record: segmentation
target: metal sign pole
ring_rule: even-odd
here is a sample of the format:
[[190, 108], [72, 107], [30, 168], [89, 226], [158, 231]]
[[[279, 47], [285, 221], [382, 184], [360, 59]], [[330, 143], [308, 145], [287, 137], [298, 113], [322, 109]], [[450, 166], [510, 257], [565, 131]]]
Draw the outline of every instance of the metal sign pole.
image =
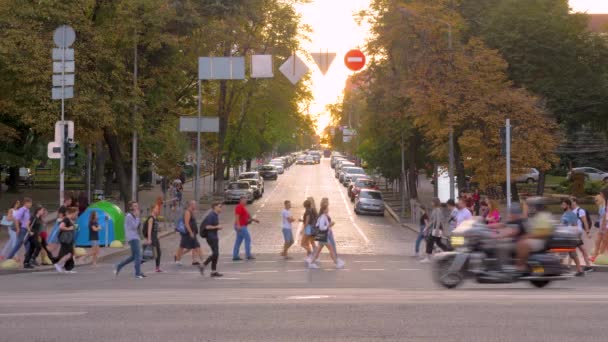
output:
[[[62, 57], [61, 61], [62, 65], [61, 72], [62, 77], [61, 84], [61, 94], [62, 92], [61, 101], [61, 123], [62, 130], [60, 146], [60, 151], [61, 155], [60, 160], [60, 201], [59, 206], [62, 206], [64, 202], [65, 183], [65, 141], [66, 129], [64, 124], [65, 116], [65, 57], [67, 48], [64, 46], [62, 53]], [[64, 43], [66, 40], [66, 34], [67, 30], [63, 29], [62, 32]]]
[[202, 89], [201, 80], [198, 80], [198, 99], [197, 122], [197, 143], [196, 156], [196, 160], [197, 166], [196, 164], [194, 191], [194, 199], [197, 203], [200, 199], [199, 194], [199, 180], [200, 174], [201, 152], [201, 117], [202, 101], [201, 97], [202, 93]]
[[106, 217], [105, 237], [105, 241], [106, 249], [109, 245], [109, 218], [106, 214], [105, 219]]
[[507, 209], [511, 210], [511, 202], [512, 198], [511, 189], [511, 130], [510, 119], [506, 119], [506, 189]]

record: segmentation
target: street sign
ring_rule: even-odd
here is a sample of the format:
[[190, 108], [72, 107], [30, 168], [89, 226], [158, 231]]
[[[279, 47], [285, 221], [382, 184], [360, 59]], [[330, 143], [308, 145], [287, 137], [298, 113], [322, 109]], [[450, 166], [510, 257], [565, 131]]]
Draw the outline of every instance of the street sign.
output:
[[70, 86], [74, 86], [75, 79], [74, 74], [66, 74], [60, 75], [62, 74], [58, 74], [52, 76], [53, 87]]
[[74, 73], [75, 71], [75, 62], [73, 61], [68, 61], [64, 62], [53, 62], [53, 73], [60, 73], [64, 72], [65, 73]]
[[343, 135], [346, 136], [352, 136], [356, 135], [356, 131], [353, 129], [348, 128], [344, 128], [343, 131]]
[[351, 142], [352, 138], [352, 136], [343, 136], [343, 142], [346, 143]]
[[74, 59], [75, 54], [74, 53], [74, 49], [69, 48], [65, 49], [61, 48], [53, 48], [52, 51], [52, 59], [55, 61], [63, 61], [61, 60], [69, 61], [73, 61]]
[[251, 55], [251, 78], [274, 78], [273, 70], [272, 55]]
[[344, 62], [347, 68], [351, 70], [352, 71], [358, 71], [364, 67], [366, 60], [365, 56], [361, 51], [357, 49], [354, 49], [347, 52], [344, 58]]
[[326, 53], [321, 52], [319, 53], [311, 53], [311, 55], [313, 59], [324, 76], [327, 72], [330, 66], [333, 62], [337, 54], [332, 52], [333, 53], [325, 52]]
[[55, 30], [53, 35], [53, 39], [56, 45], [61, 48], [67, 48], [71, 46], [74, 42], [76, 37], [75, 32], [73, 28], [67, 25], [62, 25]]
[[61, 150], [60, 143], [56, 142], [49, 142], [47, 146], [47, 157], [50, 159], [60, 159], [61, 157]]
[[[200, 126], [200, 132], [211, 132], [215, 133], [219, 132], [219, 117], [201, 117]], [[180, 117], [179, 128], [180, 132], [197, 132], [197, 117]]]
[[245, 79], [245, 64], [244, 57], [199, 57], [199, 80], [240, 80]]
[[[62, 125], [62, 121], [57, 121], [55, 124], [54, 138], [54, 142], [59, 143], [57, 144], [61, 143], [62, 139], [63, 129]], [[67, 135], [67, 139], [74, 139], [74, 123], [73, 121], [69, 121], [65, 120], [67, 121], [63, 121], [63, 124], [68, 126]]]
[[295, 85], [309, 70], [308, 66], [303, 62], [301, 58], [294, 54], [288, 58], [286, 62], [282, 64], [279, 68], [279, 70], [291, 83]]
[[54, 100], [69, 99], [74, 97], [74, 88], [72, 87], [63, 87], [65, 88], [57, 87], [53, 87], [52, 90], [52, 100]]

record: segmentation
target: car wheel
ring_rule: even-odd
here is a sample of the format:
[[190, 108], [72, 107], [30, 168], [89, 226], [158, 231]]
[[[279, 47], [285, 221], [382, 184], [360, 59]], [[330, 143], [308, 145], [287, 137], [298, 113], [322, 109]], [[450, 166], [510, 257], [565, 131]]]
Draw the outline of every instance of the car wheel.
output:
[[528, 178], [527, 181], [528, 184], [534, 184], [535, 180], [532, 178]]
[[354, 211], [356, 215], [360, 215], [360, 212], [356, 209], [354, 209]]

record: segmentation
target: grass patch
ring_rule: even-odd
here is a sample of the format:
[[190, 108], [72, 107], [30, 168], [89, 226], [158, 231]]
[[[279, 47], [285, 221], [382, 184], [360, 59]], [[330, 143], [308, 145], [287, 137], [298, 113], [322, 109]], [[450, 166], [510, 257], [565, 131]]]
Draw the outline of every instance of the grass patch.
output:
[[562, 182], [566, 180], [566, 177], [564, 176], [558, 176], [550, 175], [546, 175], [545, 182], [546, 186], [557, 186], [561, 184]]

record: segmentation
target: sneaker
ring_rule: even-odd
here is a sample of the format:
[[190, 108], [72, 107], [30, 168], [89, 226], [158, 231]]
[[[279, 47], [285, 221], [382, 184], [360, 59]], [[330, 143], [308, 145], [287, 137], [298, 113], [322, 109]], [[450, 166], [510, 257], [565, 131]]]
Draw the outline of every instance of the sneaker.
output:
[[309, 256], [305, 258], [305, 262], [308, 264], [311, 264], [312, 262], [312, 258], [313, 257]]
[[249, 257], [248, 255], [247, 260], [254, 260], [257, 258], [252, 255], [250, 256]]
[[35, 260], [33, 260], [29, 263], [33, 266], [40, 266], [40, 264]]
[[59, 273], [63, 273], [66, 271], [58, 264], [54, 264], [54, 266], [57, 272]]
[[311, 269], [318, 269], [320, 268], [319, 265], [318, 265], [314, 263], [309, 263], [308, 268]]
[[204, 276], [204, 273], [206, 266], [203, 264], [199, 266], [199, 269], [201, 276]]
[[582, 271], [580, 272], [576, 272], [575, 275], [577, 277], [582, 277], [586, 274]]
[[231, 260], [236, 261], [242, 261], [243, 259], [239, 257], [233, 257], [233, 259]]
[[146, 277], [142, 274], [140, 275], [138, 275], [134, 278], [138, 279], [142, 279]]
[[34, 269], [35, 267], [33, 265], [29, 264], [24, 264], [23, 268], [26, 269]]
[[345, 263], [342, 259], [338, 259], [336, 263], [336, 267], [337, 269], [341, 269], [344, 268], [345, 264]]
[[424, 258], [418, 261], [421, 263], [430, 263], [430, 259], [427, 257]]
[[420, 254], [418, 253], [414, 253], [416, 254], [412, 255], [413, 258], [420, 258]]
[[213, 277], [221, 277], [224, 275], [218, 272], [212, 272], [210, 276]]
[[200, 262], [196, 261], [197, 262], [193, 262], [192, 265], [193, 266], [199, 266], [202, 264]]
[[180, 266], [182, 266], [184, 264], [180, 261], [175, 261], [175, 265]]
[[113, 272], [114, 276], [117, 277], [119, 273], [119, 271], [117, 267], [115, 266], [114, 265]]
[[154, 272], [157, 273], [165, 273], [165, 271], [159, 268], [156, 268]]
[[587, 266], [583, 268], [583, 271], [586, 273], [594, 272], [594, 271], [593, 267]]

